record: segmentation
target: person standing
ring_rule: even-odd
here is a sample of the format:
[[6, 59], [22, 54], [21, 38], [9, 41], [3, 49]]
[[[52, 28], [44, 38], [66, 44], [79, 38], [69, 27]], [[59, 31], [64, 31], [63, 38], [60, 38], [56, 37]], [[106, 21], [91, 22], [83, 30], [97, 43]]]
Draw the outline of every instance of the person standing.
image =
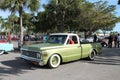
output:
[[113, 40], [112, 38], [113, 38], [111, 34], [110, 35], [108, 38], [109, 42], [108, 40], [108, 47], [111, 48], [112, 48], [112, 44]]
[[11, 43], [12, 39], [12, 37], [9, 33], [8, 38], [8, 42]]
[[115, 45], [115, 35], [112, 35], [112, 47], [116, 46]]
[[97, 40], [97, 35], [95, 33], [94, 36], [93, 42], [96, 42]]
[[47, 41], [49, 37], [49, 33], [48, 33], [44, 36], [43, 40], [46, 41]]
[[120, 42], [120, 34], [118, 34], [117, 39], [118, 48], [119, 48]]
[[114, 43], [114, 47], [117, 47], [117, 35], [115, 35]]

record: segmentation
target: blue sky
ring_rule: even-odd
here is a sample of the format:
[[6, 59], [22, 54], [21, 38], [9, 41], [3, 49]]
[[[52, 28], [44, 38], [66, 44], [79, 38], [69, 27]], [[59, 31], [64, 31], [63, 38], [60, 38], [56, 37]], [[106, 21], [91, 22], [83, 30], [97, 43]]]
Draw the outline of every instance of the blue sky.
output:
[[[4, 11], [0, 10], [0, 16], [3, 16], [1, 17], [6, 18], [11, 14], [8, 10]], [[48, 2], [48, 0], [41, 0], [41, 5], [43, 4], [47, 4]], [[41, 6], [40, 8], [40, 10], [43, 11], [44, 10]]]
[[[116, 5], [116, 9], [117, 7], [116, 11], [116, 15], [119, 16], [120, 16], [120, 5], [118, 5], [118, 0], [100, 0], [103, 1], [108, 1], [108, 4], [112, 5]], [[0, 16], [4, 17], [2, 18], [7, 18], [10, 14], [10, 12], [9, 11], [5, 11], [5, 12], [0, 10]], [[114, 29], [112, 30], [120, 32], [120, 23], [117, 23]], [[45, 4], [48, 3], [48, 0], [41, 0], [41, 4]], [[97, 2], [99, 0], [89, 0], [87, 1], [93, 2]], [[40, 9], [43, 10], [43, 8]]]

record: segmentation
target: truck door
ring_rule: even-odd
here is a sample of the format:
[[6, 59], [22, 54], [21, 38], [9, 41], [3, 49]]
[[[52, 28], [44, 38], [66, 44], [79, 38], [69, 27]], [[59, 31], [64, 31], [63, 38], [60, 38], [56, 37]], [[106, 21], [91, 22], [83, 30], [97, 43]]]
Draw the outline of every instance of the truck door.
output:
[[[68, 61], [77, 60], [81, 58], [81, 47], [79, 43], [78, 42], [77, 36], [69, 36], [66, 46], [66, 48], [64, 48], [63, 52], [64, 50], [64, 54], [62, 55], [64, 55], [64, 59], [63, 60], [65, 59], [66, 63]], [[71, 39], [73, 42], [70, 42]]]

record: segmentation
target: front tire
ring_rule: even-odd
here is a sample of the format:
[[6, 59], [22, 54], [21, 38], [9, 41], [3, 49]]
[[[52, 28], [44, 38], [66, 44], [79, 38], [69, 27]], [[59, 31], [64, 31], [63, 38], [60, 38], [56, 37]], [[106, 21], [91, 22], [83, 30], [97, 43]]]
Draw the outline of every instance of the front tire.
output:
[[94, 60], [96, 56], [96, 52], [94, 50], [89, 54], [88, 59], [90, 60]]
[[56, 68], [60, 65], [61, 61], [61, 59], [59, 55], [57, 54], [53, 54], [50, 58], [48, 62], [48, 66], [51, 68]]
[[2, 53], [3, 55], [5, 51], [4, 50], [0, 50], [0, 56]]

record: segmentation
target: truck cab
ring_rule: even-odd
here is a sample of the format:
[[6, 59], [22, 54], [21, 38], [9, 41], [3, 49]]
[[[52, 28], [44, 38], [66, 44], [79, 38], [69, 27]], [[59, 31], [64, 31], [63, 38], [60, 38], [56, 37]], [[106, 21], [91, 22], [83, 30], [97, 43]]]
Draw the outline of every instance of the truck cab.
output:
[[71, 37], [74, 42], [74, 44], [80, 44], [79, 36], [77, 34], [69, 33], [70, 34], [66, 33], [54, 33], [49, 36], [49, 40], [48, 41], [52, 40], [54, 44], [55, 43], [67, 45], [70, 44], [70, 38], [71, 40]]

